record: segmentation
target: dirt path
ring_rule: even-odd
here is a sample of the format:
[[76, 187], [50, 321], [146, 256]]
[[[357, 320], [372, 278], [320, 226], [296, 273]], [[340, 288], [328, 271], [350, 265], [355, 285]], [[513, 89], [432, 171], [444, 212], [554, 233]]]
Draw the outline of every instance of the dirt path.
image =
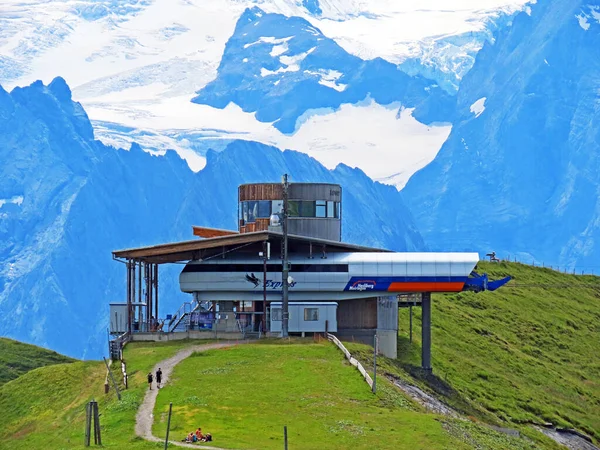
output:
[[[158, 390], [155, 386], [152, 390], [148, 390], [140, 407], [136, 416], [136, 424], [135, 429], [136, 435], [150, 441], [159, 442], [164, 442], [164, 439], [159, 438], [152, 435], [152, 427], [154, 420], [153, 411], [155, 406]], [[160, 366], [162, 372], [162, 386], [166, 385], [169, 381], [174, 366], [186, 358], [190, 356], [193, 352], [197, 352], [234, 346], [238, 344], [231, 342], [226, 343], [220, 343], [199, 345], [187, 348], [180, 351], [172, 357], [157, 363], [151, 373], [155, 373]], [[194, 444], [188, 444], [170, 440], [169, 443], [174, 445], [199, 449], [224, 450], [217, 447], [205, 446]], [[240, 344], [247, 342], [243, 340]]]

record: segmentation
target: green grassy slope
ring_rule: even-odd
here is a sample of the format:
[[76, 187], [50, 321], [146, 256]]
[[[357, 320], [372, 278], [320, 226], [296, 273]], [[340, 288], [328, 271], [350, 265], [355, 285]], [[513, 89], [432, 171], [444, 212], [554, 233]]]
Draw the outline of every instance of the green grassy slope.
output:
[[[160, 391], [155, 412], [155, 435], [164, 436], [168, 402], [174, 402], [171, 439], [181, 439], [187, 431], [201, 426], [215, 435], [215, 444], [227, 448], [282, 448], [282, 425], [289, 426], [290, 447], [298, 449], [330, 448], [459, 449], [534, 449], [533, 445], [525, 440], [510, 438], [469, 422], [447, 419], [425, 413], [384, 380], [380, 380], [378, 394], [374, 397], [357, 371], [343, 359], [341, 352], [328, 343], [271, 342], [212, 351], [189, 358], [176, 367], [173, 384]], [[130, 386], [119, 403], [113, 392], [105, 396], [103, 390], [105, 368], [102, 362], [80, 362], [38, 368], [0, 387], [0, 449], [23, 450], [43, 446], [46, 450], [83, 449], [84, 405], [94, 397], [99, 403], [104, 448], [142, 450], [162, 448], [162, 444], [143, 441], [134, 434], [135, 415], [147, 388], [145, 376], [155, 363], [171, 356], [184, 347], [198, 342], [179, 341], [172, 343], [134, 343], [126, 347], [125, 354], [130, 372]]]
[[[148, 450], [157, 448], [157, 444], [144, 441], [136, 437], [134, 431], [135, 415], [147, 388], [145, 376], [153, 367], [156, 362], [169, 357], [185, 346], [196, 344], [189, 341], [179, 341], [171, 343], [131, 343], [124, 349], [130, 375], [128, 390], [123, 392], [122, 401], [118, 401], [112, 389], [108, 395], [104, 394], [104, 382], [106, 375], [106, 368], [103, 362], [79, 362], [37, 368], [0, 387], [0, 449], [21, 450], [42, 447], [47, 450], [83, 448], [85, 413], [85, 404], [93, 399], [98, 400], [104, 447], [116, 449]], [[122, 388], [120, 371], [117, 367], [115, 374]]]
[[155, 413], [154, 435], [164, 436], [170, 402], [173, 402], [172, 435], [179, 440], [199, 426], [214, 436], [214, 445], [226, 448], [240, 448], [281, 449], [283, 444], [283, 427], [287, 425], [290, 449], [392, 449], [535, 448], [532, 444], [520, 439], [514, 439], [464, 421], [450, 420], [426, 413], [385, 380], [380, 381], [377, 396], [373, 394], [356, 369], [350, 366], [338, 349], [328, 342], [295, 344], [277, 341], [254, 345], [248, 345], [196, 354], [175, 367], [172, 383], [160, 391]]
[[[380, 376], [378, 396], [372, 396], [355, 369], [349, 366], [338, 350], [328, 344], [270, 342], [211, 352], [189, 358], [176, 367], [174, 383], [160, 392], [155, 413], [155, 434], [163, 436], [169, 401], [174, 402], [173, 438], [181, 439], [186, 432], [201, 426], [215, 435], [215, 444], [228, 448], [281, 448], [282, 425], [289, 426], [291, 448], [533, 448], [557, 449], [557, 445], [529, 427], [529, 423], [552, 422], [560, 426], [574, 427], [600, 439], [600, 339], [600, 278], [568, 275], [517, 264], [481, 264], [479, 268], [496, 278], [509, 274], [516, 278], [509, 285], [493, 293], [434, 295], [432, 324], [434, 377], [420, 375], [420, 308], [415, 309], [414, 343], [408, 343], [408, 310], [402, 310], [400, 318], [399, 360], [379, 359], [381, 372], [393, 373], [446, 396], [446, 401], [477, 421], [519, 429], [532, 439], [533, 443], [500, 435], [479, 425], [426, 414]], [[130, 373], [130, 388], [117, 403], [114, 393], [103, 394], [105, 371], [103, 362], [79, 362], [36, 368], [0, 387], [0, 449], [28, 449], [43, 445], [47, 450], [83, 447], [84, 404], [94, 397], [99, 401], [104, 447], [141, 450], [158, 446], [134, 437], [135, 414], [146, 389], [145, 376], [155, 363], [196, 342], [182, 341], [171, 343], [136, 343], [126, 346], [125, 355]], [[372, 348], [349, 343], [350, 351], [370, 365]]]
[[[432, 353], [435, 378], [429, 380], [429, 385], [448, 397], [448, 402], [473, 415], [489, 421], [512, 425], [517, 424], [550, 422], [560, 426], [577, 428], [591, 435], [598, 441], [600, 437], [600, 314], [600, 278], [591, 276], [574, 276], [515, 263], [480, 263], [480, 270], [496, 278], [511, 274], [515, 279], [499, 291], [474, 294], [434, 295], [432, 302]], [[408, 309], [400, 311], [399, 362], [389, 362], [387, 369], [401, 376], [411, 373], [418, 377], [419, 371], [414, 369], [420, 365], [420, 308], [415, 308], [414, 341], [411, 345], [408, 339]]]
[[0, 338], [0, 386], [9, 381], [14, 379], [27, 372], [36, 368], [54, 364], [72, 362], [75, 360], [59, 354], [53, 351], [5, 338]]

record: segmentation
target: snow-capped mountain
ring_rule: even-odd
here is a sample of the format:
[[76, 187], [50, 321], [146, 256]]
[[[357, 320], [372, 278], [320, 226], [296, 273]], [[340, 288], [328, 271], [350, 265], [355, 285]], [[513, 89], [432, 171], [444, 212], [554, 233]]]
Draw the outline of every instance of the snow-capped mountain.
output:
[[[369, 176], [402, 186], [411, 174], [432, 160], [451, 130], [449, 125], [433, 123], [412, 114], [412, 103], [399, 95], [384, 99], [357, 95], [377, 90], [379, 82], [397, 65], [413, 78], [432, 80], [426, 88], [454, 93], [458, 81], [470, 67], [474, 56], [495, 29], [511, 20], [512, 13], [524, 7], [526, 0], [438, 0], [400, 2], [389, 0], [370, 2], [359, 0], [5, 0], [0, 8], [0, 83], [9, 88], [42, 79], [47, 82], [60, 74], [74, 87], [74, 95], [87, 109], [100, 139], [106, 143], [124, 146], [137, 141], [146, 149], [176, 149], [196, 171], [204, 166], [204, 155], [209, 148], [221, 150], [233, 139], [248, 139], [308, 153], [332, 169], [340, 162], [363, 168]], [[296, 20], [271, 20], [272, 28], [258, 20], [254, 21], [266, 46], [274, 36], [293, 37], [294, 29], [285, 30], [301, 20], [319, 34], [315, 54], [328, 55], [327, 49], [337, 44], [330, 66], [355, 68], [365, 66], [358, 75], [320, 66], [296, 72], [297, 80], [290, 77], [302, 52], [276, 55], [254, 53], [259, 47], [240, 48], [236, 58], [262, 58], [249, 62], [259, 68], [287, 71], [250, 80], [234, 89], [261, 92], [262, 78], [286, 77], [288, 86], [296, 81], [299, 98], [286, 95], [291, 89], [272, 90], [268, 99], [282, 105], [284, 96], [291, 111], [318, 104], [324, 91], [327, 97], [338, 96], [334, 106], [305, 110], [299, 121], [278, 117], [278, 126], [264, 120], [280, 113], [250, 110], [234, 101], [224, 108], [189, 103], [198, 91], [206, 97], [210, 87], [225, 86], [221, 70], [226, 44], [244, 40], [235, 30], [248, 25], [239, 21], [246, 9], [257, 7], [267, 16], [279, 14]], [[353, 83], [343, 89], [340, 77], [353, 78]], [[407, 90], [416, 89], [417, 82], [408, 82]], [[282, 43], [273, 45], [275, 53], [282, 50]], [[305, 79], [316, 81], [303, 89]], [[400, 75], [394, 74], [395, 82], [404, 82]], [[377, 57], [384, 73], [378, 74]], [[367, 148], [370, 158], [363, 158]]]
[[444, 250], [472, 248], [476, 244], [479, 250], [497, 252], [499, 256], [515, 255], [526, 262], [536, 261], [564, 268], [599, 271], [600, 208], [598, 202], [600, 189], [600, 0], [541, 2], [531, 8], [530, 14], [523, 13], [515, 18], [513, 26], [498, 33], [495, 45], [486, 45], [478, 55], [474, 67], [464, 78], [457, 96], [458, 116], [448, 140], [433, 163], [413, 176], [403, 192], [429, 245]]
[[[206, 168], [195, 174], [173, 150], [156, 157], [135, 145], [128, 151], [108, 147], [95, 139], [90, 121], [81, 105], [72, 101], [70, 89], [62, 78], [57, 78], [46, 87], [40, 82], [8, 93], [0, 87], [0, 253], [0, 335], [42, 345], [75, 357], [98, 357], [105, 352], [109, 302], [122, 301], [125, 291], [125, 270], [111, 258], [111, 250], [191, 238], [191, 224], [235, 229], [237, 220], [237, 185], [248, 182], [276, 181], [287, 171], [293, 181], [339, 182], [344, 188], [344, 241], [403, 250], [417, 250], [426, 248], [397, 190], [393, 187], [375, 183], [359, 170], [340, 165], [335, 171], [329, 171], [314, 159], [298, 152], [282, 152], [264, 144], [235, 140], [221, 152], [208, 151]], [[177, 286], [179, 266], [161, 269], [162, 315], [175, 311], [185, 298]]]

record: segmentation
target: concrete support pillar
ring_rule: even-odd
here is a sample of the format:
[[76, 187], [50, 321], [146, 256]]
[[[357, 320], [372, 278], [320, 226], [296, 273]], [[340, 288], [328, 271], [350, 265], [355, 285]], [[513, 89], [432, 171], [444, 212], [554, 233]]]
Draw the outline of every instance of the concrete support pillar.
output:
[[379, 352], [385, 356], [391, 358], [397, 358], [397, 346], [398, 324], [398, 300], [396, 296], [388, 296], [377, 298], [377, 328], [375, 331], [378, 337], [379, 345]]
[[431, 293], [427, 292], [422, 294], [422, 369], [431, 372], [432, 369], [431, 364]]

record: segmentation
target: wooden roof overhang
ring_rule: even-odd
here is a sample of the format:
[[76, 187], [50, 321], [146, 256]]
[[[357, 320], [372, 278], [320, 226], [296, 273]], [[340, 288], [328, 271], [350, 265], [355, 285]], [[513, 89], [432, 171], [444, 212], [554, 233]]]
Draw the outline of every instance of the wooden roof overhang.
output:
[[204, 238], [211, 238], [225, 236], [230, 236], [239, 234], [239, 232], [237, 231], [220, 229], [207, 227], [197, 226], [193, 226], [193, 235]]
[[[282, 233], [270, 231], [261, 231], [259, 232], [235, 234], [195, 240], [113, 251], [113, 259], [119, 259], [141, 261], [155, 264], [176, 263], [185, 262], [235, 250], [260, 251], [264, 242], [281, 243], [283, 237]], [[388, 250], [366, 247], [334, 241], [295, 235], [288, 235], [288, 244], [291, 251], [308, 251], [309, 247], [314, 247], [314, 252], [318, 253], [322, 247], [330, 252], [388, 252]]]

